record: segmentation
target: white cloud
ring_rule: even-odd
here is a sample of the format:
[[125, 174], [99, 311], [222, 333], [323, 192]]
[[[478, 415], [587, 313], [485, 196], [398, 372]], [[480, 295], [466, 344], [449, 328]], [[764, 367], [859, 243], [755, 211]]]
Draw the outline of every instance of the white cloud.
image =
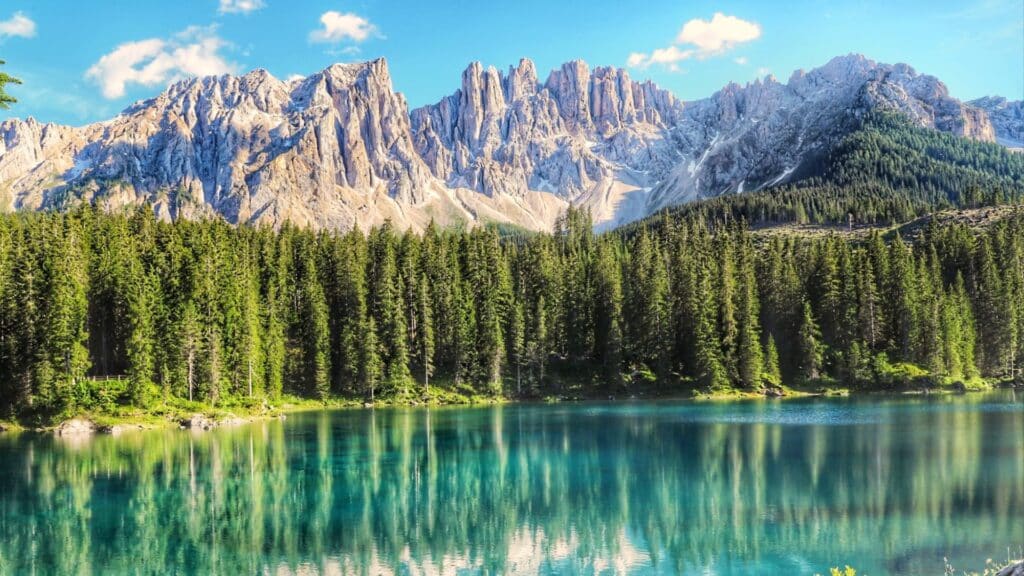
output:
[[256, 11], [265, 7], [264, 0], [220, 0], [218, 12], [222, 14], [237, 13], [247, 14]]
[[35, 22], [21, 12], [16, 12], [9, 20], [0, 21], [0, 39], [8, 37], [15, 37], [30, 38], [35, 36], [36, 32], [36, 26]]
[[697, 56], [701, 58], [720, 54], [732, 49], [737, 45], [755, 40], [761, 36], [761, 28], [759, 24], [719, 13], [715, 13], [710, 21], [695, 19], [686, 22], [676, 38], [676, 44], [683, 45], [694, 45], [697, 49]]
[[342, 13], [335, 11], [329, 11], [322, 14], [320, 18], [322, 28], [312, 31], [309, 36], [310, 41], [321, 43], [338, 43], [347, 39], [358, 43], [364, 41], [376, 33], [376, 27], [367, 19], [353, 13]]
[[[719, 13], [715, 13], [710, 20], [693, 19], [685, 23], [677, 35], [672, 45], [647, 53], [633, 52], [628, 56], [627, 66], [644, 69], [654, 64], [662, 65], [673, 71], [679, 71], [678, 63], [693, 58], [702, 59], [723, 54], [741, 44], [760, 38], [761, 28], [759, 24]], [[746, 57], [736, 58], [737, 63], [746, 64]]]
[[183, 77], [217, 75], [233, 72], [238, 68], [231, 63], [219, 52], [228, 44], [217, 36], [213, 27], [190, 27], [168, 39], [154, 38], [122, 44], [103, 57], [86, 71], [85, 77], [99, 85], [105, 98], [114, 99], [124, 97], [127, 85], [136, 84], [149, 87], [161, 85]]
[[747, 65], [749, 61], [747, 57], [745, 56], [739, 56], [734, 59], [734, 62], [739, 65]]

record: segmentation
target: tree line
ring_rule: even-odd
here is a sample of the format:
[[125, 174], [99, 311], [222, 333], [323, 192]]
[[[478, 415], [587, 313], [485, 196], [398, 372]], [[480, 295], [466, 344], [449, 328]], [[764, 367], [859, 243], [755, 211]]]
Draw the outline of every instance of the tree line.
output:
[[[594, 235], [588, 213], [571, 208], [551, 234], [501, 236], [495, 229], [442, 230], [432, 225], [421, 235], [384, 226], [365, 234], [231, 226], [219, 221], [157, 221], [145, 207], [129, 215], [104, 214], [90, 207], [67, 212], [0, 216], [0, 410], [8, 414], [58, 412], [121, 403], [143, 406], [173, 399], [219, 404], [291, 394], [312, 398], [421, 400], [432, 385], [466, 394], [521, 397], [574, 393], [673, 393], [693, 389], [759, 389], [784, 383], [837, 383], [857, 387], [891, 387], [910, 377], [932, 384], [1016, 376], [1024, 342], [1024, 217], [1016, 215], [983, 231], [959, 225], [929, 226], [914, 243], [873, 233], [866, 239], [758, 236], [740, 224], [712, 225], [701, 219], [662, 219], [658, 226], [625, 234]], [[89, 378], [122, 377], [126, 386], [113, 392]]]
[[[887, 225], [905, 222], [939, 210], [991, 206], [1015, 202], [1024, 196], [1024, 155], [1012, 152], [997, 144], [979, 142], [931, 129], [918, 127], [899, 113], [875, 111], [865, 115], [856, 128], [840, 139], [821, 158], [797, 169], [794, 183], [739, 195], [725, 195], [668, 209], [674, 218], [702, 218], [709, 221], [744, 221], [755, 227], [789, 223], [828, 225]], [[633, 230], [645, 224], [626, 226]]]

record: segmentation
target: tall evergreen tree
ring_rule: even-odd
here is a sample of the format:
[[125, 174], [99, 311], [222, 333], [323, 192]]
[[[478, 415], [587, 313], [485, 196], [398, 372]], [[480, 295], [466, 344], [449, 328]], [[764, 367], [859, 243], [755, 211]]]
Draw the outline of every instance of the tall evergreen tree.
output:
[[[0, 109], [4, 110], [9, 109], [11, 104], [17, 103], [17, 99], [9, 95], [5, 90], [8, 84], [22, 84], [21, 80], [0, 71]], [[3, 60], [0, 60], [0, 65], [4, 65], [7, 63]]]
[[818, 379], [822, 375], [824, 353], [821, 341], [821, 332], [813, 315], [810, 303], [805, 301], [803, 307], [798, 335], [798, 366], [799, 374], [803, 379], [810, 380]]
[[417, 342], [418, 346], [417, 355], [423, 374], [424, 398], [429, 390], [429, 381], [434, 372], [434, 329], [432, 305], [428, 291], [426, 278], [422, 277], [419, 283], [417, 302], [417, 317], [418, 335]]

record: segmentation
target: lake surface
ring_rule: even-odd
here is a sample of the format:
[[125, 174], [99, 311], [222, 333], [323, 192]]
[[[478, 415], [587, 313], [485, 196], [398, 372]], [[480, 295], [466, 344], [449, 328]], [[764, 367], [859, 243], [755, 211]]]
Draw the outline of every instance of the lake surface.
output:
[[211, 432], [151, 431], [71, 442], [36, 434], [0, 435], [0, 574], [464, 574], [468, 573], [777, 575], [826, 573], [830, 565], [851, 564], [862, 574], [941, 574], [944, 556], [962, 568], [981, 568], [986, 558], [1003, 559], [1024, 547], [1024, 394], [1002, 393], [981, 396], [699, 403], [684, 402], [530, 405], [477, 408], [324, 411]]

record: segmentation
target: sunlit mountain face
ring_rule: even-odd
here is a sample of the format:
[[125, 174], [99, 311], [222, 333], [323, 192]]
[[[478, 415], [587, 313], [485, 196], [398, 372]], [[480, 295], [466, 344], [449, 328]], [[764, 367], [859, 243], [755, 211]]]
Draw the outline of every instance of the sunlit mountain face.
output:
[[769, 77], [742, 85], [733, 82], [701, 99], [684, 101], [650, 81], [635, 81], [627, 69], [570, 61], [544, 75], [526, 58], [504, 71], [474, 63], [452, 82], [455, 91], [437, 102], [411, 110], [404, 96], [395, 90], [387, 60], [337, 64], [309, 76], [282, 80], [261, 69], [242, 75], [209, 76], [176, 82], [158, 96], [135, 104], [108, 121], [77, 127], [15, 119], [0, 123], [0, 210], [65, 210], [86, 203], [114, 212], [147, 205], [163, 220], [219, 218], [235, 224], [294, 225], [333, 230], [368, 229], [388, 221], [403, 229], [423, 230], [430, 222], [455, 226], [502, 223], [548, 232], [570, 205], [589, 209], [598, 230], [608, 230], [668, 208], [699, 200], [769, 190], [823, 175], [820, 159], [863, 124], [863, 119], [877, 112], [897, 113], [911, 125], [976, 141], [1016, 145], [1024, 126], [1018, 103], [989, 99], [967, 104], [951, 96], [945, 84], [904, 64], [880, 64], [861, 55], [848, 55], [809, 71], [798, 70], [784, 83]]

